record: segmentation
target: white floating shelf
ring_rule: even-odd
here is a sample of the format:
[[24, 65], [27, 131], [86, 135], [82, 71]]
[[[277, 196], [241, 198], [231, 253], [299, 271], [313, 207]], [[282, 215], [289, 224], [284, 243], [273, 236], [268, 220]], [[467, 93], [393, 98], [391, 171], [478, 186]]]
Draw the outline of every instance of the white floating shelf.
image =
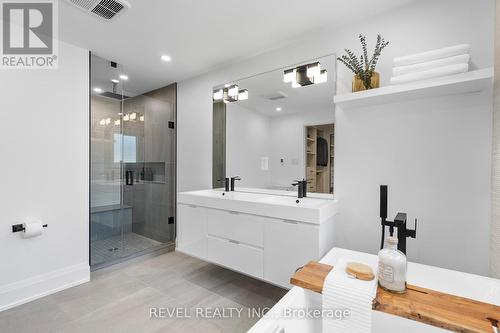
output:
[[434, 79], [403, 84], [385, 86], [380, 88], [352, 93], [338, 95], [334, 97], [334, 104], [344, 109], [396, 102], [456, 94], [478, 92], [492, 86], [493, 80], [493, 68], [487, 68]]

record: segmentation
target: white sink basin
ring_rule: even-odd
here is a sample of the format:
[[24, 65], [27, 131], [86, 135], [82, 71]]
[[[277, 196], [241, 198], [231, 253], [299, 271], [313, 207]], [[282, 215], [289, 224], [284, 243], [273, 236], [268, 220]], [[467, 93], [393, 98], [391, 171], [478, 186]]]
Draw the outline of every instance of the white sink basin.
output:
[[178, 203], [239, 212], [250, 214], [272, 217], [288, 220], [300, 221], [317, 224], [327, 220], [336, 214], [337, 210], [337, 201], [332, 199], [306, 198], [297, 199], [296, 197], [273, 195], [262, 193], [236, 192], [225, 192], [218, 189], [210, 189], [206, 190], [185, 192], [178, 193]]
[[216, 198], [219, 198], [229, 200], [258, 200], [262, 198], [261, 194], [250, 193], [238, 192], [226, 192], [218, 190], [207, 190], [205, 191], [196, 191], [198, 195]]
[[259, 200], [258, 198], [258, 202], [266, 203], [270, 204], [283, 205], [295, 207], [314, 208], [319, 208], [324, 205], [328, 205], [331, 200], [316, 199], [304, 198], [300, 198], [285, 196], [275, 196], [265, 195], [263, 198], [261, 194]]

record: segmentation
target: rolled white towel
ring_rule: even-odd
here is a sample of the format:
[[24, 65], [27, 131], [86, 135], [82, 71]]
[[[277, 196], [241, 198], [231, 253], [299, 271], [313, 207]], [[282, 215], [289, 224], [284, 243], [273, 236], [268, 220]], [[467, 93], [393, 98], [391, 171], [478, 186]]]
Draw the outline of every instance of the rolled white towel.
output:
[[392, 77], [389, 84], [399, 84], [417, 81], [446, 76], [456, 74], [467, 72], [470, 64], [456, 64], [454, 65], [446, 66], [425, 71]]
[[439, 49], [437, 49], [421, 53], [413, 54], [405, 56], [399, 57], [394, 58], [394, 66], [403, 66], [410, 65], [418, 63], [425, 62], [458, 55], [464, 54], [468, 54], [470, 51], [471, 45], [467, 44], [461, 44], [453, 46]]
[[[322, 322], [323, 326], [323, 333], [370, 333], [372, 324], [372, 302], [375, 297], [377, 289], [377, 280], [376, 278], [371, 281], [365, 281], [349, 277], [345, 271], [348, 261], [344, 258], [340, 258], [335, 264], [333, 269], [327, 276], [324, 283], [322, 292], [323, 310], [327, 311], [340, 310], [347, 310], [351, 313], [348, 318], [341, 318], [334, 319], [324, 315]], [[376, 264], [368, 263], [376, 273], [377, 269]]]
[[402, 75], [420, 72], [430, 70], [436, 68], [457, 64], [465, 64], [469, 63], [470, 57], [469, 53], [440, 59], [410, 65], [394, 67], [392, 70], [392, 76], [394, 77]]

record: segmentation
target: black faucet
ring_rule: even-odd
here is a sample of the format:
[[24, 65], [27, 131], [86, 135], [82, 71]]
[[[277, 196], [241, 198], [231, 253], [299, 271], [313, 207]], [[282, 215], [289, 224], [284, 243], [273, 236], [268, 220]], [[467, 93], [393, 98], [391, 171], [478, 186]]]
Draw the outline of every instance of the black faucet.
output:
[[233, 191], [235, 190], [235, 181], [238, 181], [242, 179], [238, 176], [234, 176], [236, 177], [231, 177], [230, 182], [230, 190]]
[[229, 185], [230, 187], [230, 182], [229, 178], [225, 177], [227, 178], [222, 179], [218, 179], [218, 181], [220, 181], [224, 183], [224, 189], [225, 187], [224, 191], [226, 192], [229, 192], [230, 190]]
[[304, 180], [295, 180], [295, 183], [292, 183], [292, 186], [298, 186], [298, 198], [308, 197], [307, 196], [307, 180], [303, 179]]
[[405, 213], [398, 212], [394, 220], [395, 221], [387, 221], [387, 207], [388, 185], [380, 185], [380, 215], [382, 228], [381, 249], [383, 248], [385, 239], [385, 229], [388, 225], [390, 230], [390, 235], [392, 238], [394, 231], [395, 226], [398, 230], [397, 232], [398, 236], [398, 249], [406, 255], [406, 237], [416, 238], [417, 224], [417, 219], [415, 219], [415, 230], [408, 229], [406, 228], [407, 220], [407, 214]]

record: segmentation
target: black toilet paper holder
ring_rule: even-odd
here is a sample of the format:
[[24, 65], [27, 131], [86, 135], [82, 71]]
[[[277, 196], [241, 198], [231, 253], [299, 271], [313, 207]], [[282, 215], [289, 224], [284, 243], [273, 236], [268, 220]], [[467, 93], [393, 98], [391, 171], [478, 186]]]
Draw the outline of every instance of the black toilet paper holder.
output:
[[[23, 224], [15, 224], [17, 225], [12, 225], [12, 232], [14, 233], [18, 232], [25, 231], [25, 227], [24, 229]], [[47, 228], [48, 226], [48, 224], [43, 224], [42, 226], [43, 228]]]

